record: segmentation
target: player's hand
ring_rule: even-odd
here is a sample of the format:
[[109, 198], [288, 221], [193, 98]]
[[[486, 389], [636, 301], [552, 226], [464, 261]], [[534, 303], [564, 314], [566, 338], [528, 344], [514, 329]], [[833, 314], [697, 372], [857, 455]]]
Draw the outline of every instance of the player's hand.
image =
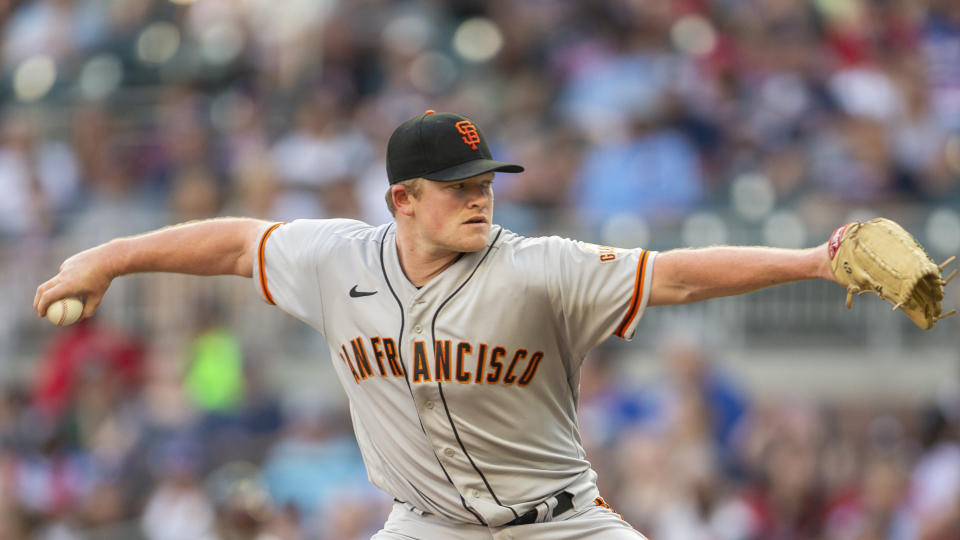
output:
[[37, 289], [34, 301], [34, 309], [40, 316], [44, 316], [49, 305], [59, 299], [72, 296], [85, 298], [84, 309], [81, 320], [91, 317], [97, 308], [114, 277], [107, 270], [104, 257], [98, 254], [98, 248], [93, 248], [74, 255], [63, 262], [57, 275], [40, 285]]

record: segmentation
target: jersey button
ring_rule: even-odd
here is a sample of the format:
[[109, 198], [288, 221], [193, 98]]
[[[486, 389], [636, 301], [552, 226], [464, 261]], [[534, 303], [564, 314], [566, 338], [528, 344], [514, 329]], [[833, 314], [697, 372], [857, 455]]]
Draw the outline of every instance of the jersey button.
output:
[[473, 489], [471, 493], [472, 497], [475, 498], [480, 498], [480, 494], [479, 490], [475, 489]]
[[418, 334], [420, 334], [422, 331], [422, 326], [419, 324], [418, 324], [413, 327], [413, 331]]
[[444, 451], [444, 454], [448, 457], [452, 457], [456, 454], [455, 453], [454, 449], [450, 448], [446, 448]]
[[433, 401], [429, 401], [425, 403], [425, 407], [428, 409], [432, 410], [435, 406], [435, 404]]

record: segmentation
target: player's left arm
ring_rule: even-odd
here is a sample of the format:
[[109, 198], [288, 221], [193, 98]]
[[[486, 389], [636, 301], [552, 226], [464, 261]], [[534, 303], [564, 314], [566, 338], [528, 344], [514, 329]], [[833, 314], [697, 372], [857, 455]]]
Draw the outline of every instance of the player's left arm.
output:
[[767, 287], [791, 282], [819, 278], [834, 281], [830, 268], [827, 248], [824, 244], [813, 248], [803, 249], [783, 249], [779, 248], [723, 246], [693, 249], [679, 249], [659, 253], [654, 260], [649, 305], [685, 304], [717, 297], [737, 295]]

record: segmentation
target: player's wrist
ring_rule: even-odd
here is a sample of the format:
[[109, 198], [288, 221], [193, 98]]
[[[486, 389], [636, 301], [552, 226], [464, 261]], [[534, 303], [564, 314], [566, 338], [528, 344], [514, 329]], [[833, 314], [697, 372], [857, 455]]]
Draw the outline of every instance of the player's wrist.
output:
[[125, 267], [129, 262], [129, 257], [132, 249], [129, 245], [130, 239], [126, 238], [117, 238], [92, 249], [89, 257], [92, 266], [93, 272], [104, 277], [109, 281], [124, 274], [129, 273]]
[[797, 279], [816, 279], [820, 278], [832, 281], [833, 277], [830, 267], [830, 260], [827, 249], [827, 242], [817, 246], [798, 250], [799, 256], [795, 263], [798, 264]]
[[808, 249], [809, 256], [813, 267], [813, 273], [812, 277], [824, 279], [830, 281], [835, 281], [831, 267], [829, 251], [829, 241], [812, 248]]

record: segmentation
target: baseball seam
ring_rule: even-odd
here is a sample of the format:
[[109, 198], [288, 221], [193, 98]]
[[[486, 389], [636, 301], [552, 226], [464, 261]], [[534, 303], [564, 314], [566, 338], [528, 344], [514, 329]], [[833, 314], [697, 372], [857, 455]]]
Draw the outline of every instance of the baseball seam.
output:
[[61, 306], [61, 314], [59, 320], [57, 324], [58, 326], [62, 326], [66, 319], [67, 313], [67, 304], [66, 299], [61, 299], [59, 302]]

